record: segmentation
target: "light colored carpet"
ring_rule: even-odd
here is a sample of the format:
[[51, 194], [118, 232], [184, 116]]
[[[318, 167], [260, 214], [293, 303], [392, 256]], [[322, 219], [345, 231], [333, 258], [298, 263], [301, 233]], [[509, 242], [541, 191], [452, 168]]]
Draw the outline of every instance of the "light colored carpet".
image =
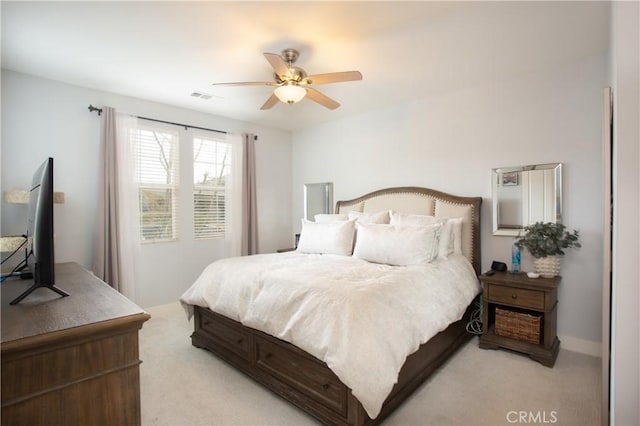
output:
[[[554, 368], [547, 368], [523, 355], [503, 350], [483, 350], [478, 348], [478, 338], [474, 338], [462, 348], [385, 421], [384, 425], [507, 425], [515, 423], [573, 425], [596, 425], [600, 423], [601, 386], [600, 359], [572, 352], [561, 350]], [[146, 425], [313, 425], [318, 423], [297, 408], [268, 391], [209, 352], [192, 346], [189, 338], [194, 324], [188, 322], [181, 306], [177, 303], [149, 309], [152, 318], [144, 324], [140, 334], [142, 423]]]

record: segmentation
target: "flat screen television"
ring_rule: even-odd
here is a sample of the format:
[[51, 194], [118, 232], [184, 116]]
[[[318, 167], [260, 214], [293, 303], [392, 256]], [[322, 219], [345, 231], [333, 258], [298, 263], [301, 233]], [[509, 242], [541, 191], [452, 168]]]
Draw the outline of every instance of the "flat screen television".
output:
[[64, 297], [69, 295], [55, 286], [54, 225], [54, 177], [53, 158], [48, 158], [36, 171], [33, 176], [30, 193], [30, 198], [27, 222], [27, 241], [29, 253], [28, 257], [32, 260], [33, 276], [33, 285], [10, 303], [12, 305], [17, 304], [35, 290], [41, 287], [49, 288]]

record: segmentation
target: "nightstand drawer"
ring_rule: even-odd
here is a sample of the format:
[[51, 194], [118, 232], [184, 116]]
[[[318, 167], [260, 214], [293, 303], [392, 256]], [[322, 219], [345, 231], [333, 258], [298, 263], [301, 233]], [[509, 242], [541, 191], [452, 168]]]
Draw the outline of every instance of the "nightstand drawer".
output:
[[493, 284], [489, 284], [488, 291], [488, 297], [490, 301], [528, 308], [544, 309], [545, 303], [545, 295], [543, 291], [529, 290], [498, 285]]

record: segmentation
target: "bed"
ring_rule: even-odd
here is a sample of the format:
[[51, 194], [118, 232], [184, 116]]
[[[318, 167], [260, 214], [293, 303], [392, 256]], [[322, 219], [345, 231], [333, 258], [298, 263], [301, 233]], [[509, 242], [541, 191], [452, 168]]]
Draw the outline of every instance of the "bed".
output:
[[[220, 304], [211, 309], [196, 297], [192, 297], [197, 283], [180, 298], [187, 311], [194, 319], [193, 345], [208, 350], [325, 424], [354, 425], [378, 424], [396, 408], [463, 344], [472, 336], [466, 332], [466, 326], [474, 306], [472, 302], [478, 293], [468, 294], [458, 316], [422, 343], [414, 345], [418, 350], [411, 349], [406, 358], [397, 356], [390, 357], [400, 362], [395, 378], [376, 407], [361, 392], [362, 383], [374, 384], [378, 377], [348, 376], [354, 363], [337, 368], [334, 355], [319, 343], [310, 348], [302, 344], [294, 345], [291, 334], [304, 334], [305, 328], [290, 328], [288, 323], [286, 332], [271, 332], [268, 325], [255, 326], [245, 315], [240, 318]], [[448, 262], [432, 262], [434, 270], [445, 270], [443, 265], [464, 261], [477, 285], [476, 277], [480, 270], [480, 197], [460, 197], [422, 187], [401, 187], [379, 190], [351, 200], [337, 202], [335, 213], [340, 214], [358, 212], [363, 214], [390, 211], [400, 214], [427, 215], [439, 218], [462, 218], [457, 259], [453, 254]], [[311, 256], [303, 259], [305, 269], [299, 271], [310, 271], [309, 278], [304, 280], [321, 286], [323, 274], [316, 274], [315, 263], [325, 268], [333, 262], [344, 263], [355, 274], [368, 274], [386, 268], [378, 266], [376, 270], [366, 262], [346, 256]], [[269, 255], [258, 255], [251, 261], [267, 265], [275, 271], [282, 265], [295, 263], [302, 254], [284, 253]], [[245, 294], [260, 294], [256, 300], [263, 296], [263, 287], [284, 285], [278, 281], [279, 274], [274, 273], [271, 282], [262, 283], [260, 289], [236, 285], [233, 291]], [[339, 341], [358, 341], [360, 328], [347, 328], [347, 338], [341, 337]], [[265, 323], [277, 322], [275, 318], [287, 309], [287, 305], [277, 305], [273, 321], [270, 317]], [[388, 267], [395, 274], [411, 273], [412, 267], [402, 268]], [[390, 313], [381, 305], [380, 314], [384, 322]], [[374, 358], [388, 358], [385, 351], [377, 351]], [[343, 358], [366, 356], [356, 351]], [[313, 307], [311, 315], [326, 314]], [[283, 298], [272, 296], [276, 305]], [[252, 267], [245, 267], [245, 275], [250, 273]], [[227, 261], [230, 265], [245, 258]], [[395, 344], [388, 349], [395, 354]], [[331, 313], [332, 300], [326, 309]], [[422, 342], [423, 336], [417, 336], [415, 340]], [[262, 316], [252, 311], [253, 316]], [[333, 318], [334, 312], [326, 318]], [[298, 343], [305, 339], [298, 337]]]

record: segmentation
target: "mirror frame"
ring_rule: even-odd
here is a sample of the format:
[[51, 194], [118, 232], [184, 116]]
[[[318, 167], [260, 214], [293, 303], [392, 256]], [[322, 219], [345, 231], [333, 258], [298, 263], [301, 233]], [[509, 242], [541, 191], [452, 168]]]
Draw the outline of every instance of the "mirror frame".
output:
[[[304, 218], [313, 222], [315, 214], [329, 214], [332, 212], [333, 198], [332, 199], [333, 185], [331, 182], [325, 182], [321, 183], [304, 184]], [[320, 200], [317, 205], [322, 204], [322, 211], [311, 211], [311, 199], [316, 192], [322, 194], [324, 199]]]
[[513, 167], [504, 167], [492, 169], [492, 206], [493, 236], [519, 236], [525, 225], [521, 228], [499, 228], [498, 212], [498, 182], [500, 175], [505, 173], [520, 172], [540, 170], [554, 170], [555, 174], [555, 192], [554, 196], [556, 205], [555, 218], [555, 223], [562, 223], [562, 203], [563, 199], [562, 188], [562, 163], [548, 163], [542, 164]]

